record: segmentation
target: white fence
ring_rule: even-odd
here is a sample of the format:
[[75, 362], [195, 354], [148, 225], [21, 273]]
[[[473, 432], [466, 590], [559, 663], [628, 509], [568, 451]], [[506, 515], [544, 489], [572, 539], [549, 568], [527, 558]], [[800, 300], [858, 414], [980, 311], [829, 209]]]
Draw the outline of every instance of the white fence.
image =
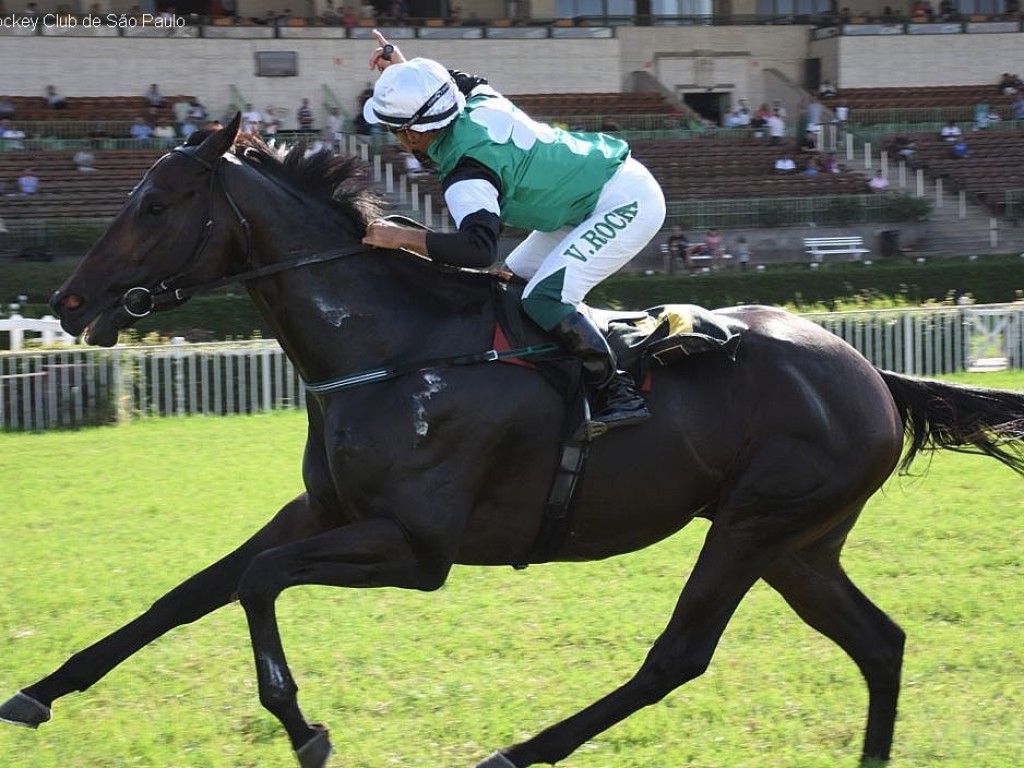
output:
[[64, 332], [60, 325], [60, 321], [53, 317], [48, 315], [40, 319], [23, 318], [20, 314], [15, 313], [6, 319], [0, 318], [0, 333], [7, 333], [9, 338], [7, 348], [15, 352], [23, 347], [26, 333], [39, 334], [41, 343], [46, 346], [57, 344], [72, 344], [76, 341], [74, 337]]
[[[0, 430], [34, 430], [108, 423], [131, 418], [161, 415], [219, 415], [260, 412], [305, 405], [305, 391], [297, 374], [275, 340], [121, 347], [105, 350], [82, 347], [38, 348], [0, 354]], [[1024, 302], [1016, 304], [900, 310], [877, 310], [805, 315], [850, 343], [879, 368], [925, 376], [986, 367], [1024, 368]]]

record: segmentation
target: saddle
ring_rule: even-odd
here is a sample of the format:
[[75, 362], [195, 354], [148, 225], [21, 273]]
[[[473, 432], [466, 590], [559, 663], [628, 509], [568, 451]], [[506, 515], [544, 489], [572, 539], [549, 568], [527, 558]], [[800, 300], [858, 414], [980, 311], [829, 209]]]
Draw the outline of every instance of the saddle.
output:
[[[582, 304], [577, 308], [589, 317], [605, 336], [618, 361], [619, 368], [629, 373], [648, 390], [651, 385], [650, 371], [653, 365], [669, 366], [694, 355], [719, 350], [733, 359], [746, 324], [696, 305], [680, 304], [658, 306], [641, 311], [622, 312], [598, 309]], [[518, 278], [511, 277], [495, 282], [496, 314], [495, 349], [506, 349], [536, 341], [538, 334], [544, 334], [526, 316], [521, 307], [521, 298], [525, 283]], [[552, 366], [561, 370], [552, 379], [559, 389], [565, 390], [564, 378], [572, 380], [578, 377], [578, 371], [563, 351], [531, 358], [529, 362], [511, 358], [505, 361], [536, 365], [541, 371]], [[570, 371], [564, 368], [563, 363], [569, 363]]]

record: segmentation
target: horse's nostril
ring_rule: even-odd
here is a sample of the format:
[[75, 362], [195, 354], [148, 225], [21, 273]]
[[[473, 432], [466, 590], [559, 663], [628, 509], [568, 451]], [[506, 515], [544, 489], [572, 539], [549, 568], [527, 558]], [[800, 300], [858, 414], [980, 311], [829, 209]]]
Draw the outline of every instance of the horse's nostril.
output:
[[68, 294], [60, 299], [59, 303], [62, 308], [69, 310], [76, 310], [82, 305], [83, 301], [81, 297], [75, 294]]

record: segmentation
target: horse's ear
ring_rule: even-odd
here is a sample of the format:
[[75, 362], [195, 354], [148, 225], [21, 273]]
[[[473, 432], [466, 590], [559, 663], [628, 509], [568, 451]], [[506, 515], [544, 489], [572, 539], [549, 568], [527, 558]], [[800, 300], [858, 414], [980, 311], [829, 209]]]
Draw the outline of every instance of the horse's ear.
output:
[[196, 151], [196, 155], [207, 162], [212, 163], [231, 149], [236, 140], [241, 120], [241, 113], [237, 111], [235, 116], [229, 124], [206, 138]]

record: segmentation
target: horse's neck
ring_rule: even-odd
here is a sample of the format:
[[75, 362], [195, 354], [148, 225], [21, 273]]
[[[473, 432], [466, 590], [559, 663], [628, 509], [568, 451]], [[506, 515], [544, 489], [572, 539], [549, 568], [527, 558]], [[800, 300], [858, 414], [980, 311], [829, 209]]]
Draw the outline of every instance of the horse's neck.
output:
[[[489, 289], [485, 277], [469, 278], [443, 272], [409, 254], [371, 250], [320, 265], [286, 271], [253, 287], [254, 298], [292, 362], [306, 380], [320, 380], [353, 374], [384, 366], [482, 351], [490, 339]], [[335, 243], [329, 247], [345, 247], [345, 243]]]

